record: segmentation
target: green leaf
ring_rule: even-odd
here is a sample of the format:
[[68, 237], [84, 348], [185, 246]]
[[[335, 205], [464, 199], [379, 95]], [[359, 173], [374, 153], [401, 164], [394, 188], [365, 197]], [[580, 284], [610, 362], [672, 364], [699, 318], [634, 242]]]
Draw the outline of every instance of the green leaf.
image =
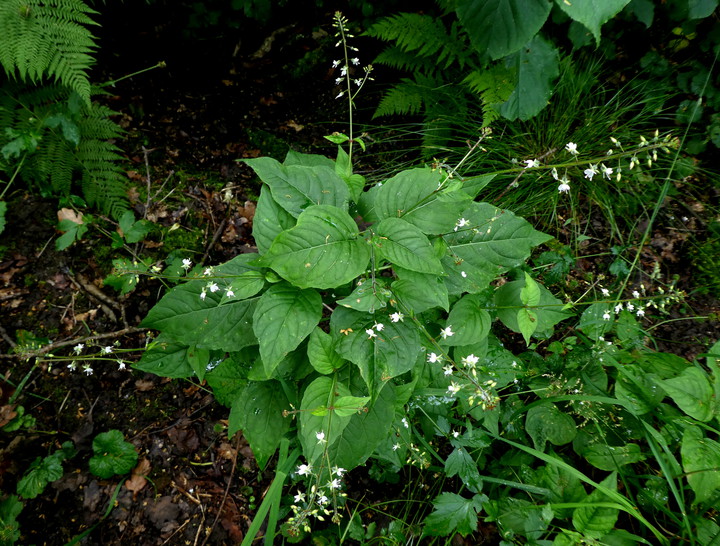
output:
[[313, 331], [322, 316], [322, 297], [313, 289], [301, 290], [286, 283], [278, 283], [266, 291], [261, 297], [255, 309], [253, 317], [253, 329], [260, 345], [260, 354], [267, 373], [270, 374], [287, 354], [297, 348], [300, 343]]
[[387, 382], [372, 403], [368, 406], [367, 410], [360, 413], [353, 413], [347, 425], [338, 435], [337, 439], [328, 449], [328, 456], [335, 465], [343, 468], [352, 469], [364, 463], [381, 443], [387, 439], [393, 420], [395, 410], [396, 390], [393, 384]]
[[190, 366], [194, 371], [201, 383], [204, 379], [210, 356], [210, 352], [209, 350], [196, 347], [189, 347], [187, 351], [187, 360]]
[[688, 0], [688, 19], [703, 19], [708, 17], [713, 14], [713, 13], [718, 6], [718, 0]]
[[570, 316], [569, 312], [563, 311], [563, 303], [552, 295], [543, 285], [536, 285], [540, 292], [539, 302], [536, 306], [528, 307], [523, 306], [521, 293], [525, 285], [525, 280], [508, 282], [495, 292], [495, 301], [498, 317], [507, 327], [516, 332], [522, 332], [518, 319], [518, 310], [526, 309], [532, 311], [535, 319], [533, 332], [543, 333], [549, 331], [554, 325]]
[[16, 520], [23, 508], [23, 504], [16, 495], [10, 495], [0, 502], [0, 535], [5, 541], [4, 546], [11, 546], [20, 539], [21, 534], [19, 530], [19, 524]]
[[632, 413], [637, 416], [646, 414], [654, 409], [664, 397], [664, 393], [654, 378], [654, 374], [648, 374], [639, 368], [627, 367], [621, 367], [615, 386], [615, 395], [620, 402], [625, 407]]
[[35, 498], [42, 493], [48, 484], [61, 478], [63, 474], [63, 470], [61, 462], [63, 458], [52, 455], [44, 458], [40, 457], [36, 458], [28, 470], [19, 481], [17, 485], [17, 494], [26, 499], [31, 499]]
[[231, 279], [223, 291], [220, 301], [220, 305], [237, 300], [241, 300], [249, 298], [260, 292], [264, 288], [266, 280], [266, 275], [261, 271], [247, 271], [236, 277]]
[[[300, 429], [299, 434], [304, 456], [309, 464], [313, 464], [321, 456], [325, 449], [325, 445], [332, 446], [337, 440], [343, 429], [349, 424], [351, 416], [342, 417], [331, 411], [318, 411], [333, 407], [338, 398], [352, 395], [347, 387], [326, 376], [322, 376], [317, 378], [306, 388], [302, 398], [299, 421]], [[319, 432], [325, 435], [322, 442], [318, 437]], [[318, 416], [314, 413], [323, 413]]]
[[584, 450], [581, 454], [592, 465], [601, 470], [611, 471], [616, 470], [621, 466], [636, 463], [646, 459], [646, 456], [642, 453], [639, 445], [632, 443], [621, 446], [612, 446], [602, 443], [594, 443]]
[[[470, 196], [463, 192], [438, 192], [438, 188], [443, 179], [439, 172], [428, 169], [409, 169], [401, 172], [386, 181], [374, 191], [374, 212], [380, 220], [387, 218], [400, 218], [413, 225], [426, 234], [439, 234], [451, 231], [471, 200]], [[373, 218], [364, 218], [369, 222]]]
[[[645, 25], [646, 28], [650, 28], [653, 22], [655, 10], [654, 9], [654, 4], [652, 0], [631, 0], [629, 4], [626, 7], [626, 11], [635, 15], [640, 22]], [[712, 2], [716, 2], [716, 0], [706, 0]]]
[[[206, 282], [194, 281], [176, 287], [167, 293], [149, 312], [141, 324], [142, 327], [158, 329], [187, 344], [209, 349], [220, 349], [228, 351], [236, 351], [246, 346], [257, 343], [251, 324], [252, 315], [259, 297], [220, 305], [224, 290], [213, 292], [206, 290]], [[205, 291], [205, 299], [200, 298]]]
[[238, 353], [233, 353], [227, 358], [218, 363], [211, 360], [210, 364], [213, 368], [205, 374], [205, 378], [208, 384], [212, 389], [213, 395], [217, 402], [225, 406], [230, 407], [233, 403], [241, 394], [247, 383], [247, 368], [240, 359]]
[[524, 272], [524, 277], [525, 283], [520, 292], [520, 300], [523, 305], [531, 307], [537, 306], [540, 302], [541, 298], [541, 291], [537, 282], [526, 272]]
[[163, 377], [176, 378], [184, 378], [191, 377], [194, 373], [187, 356], [188, 345], [175, 341], [172, 337], [162, 333], [155, 341], [151, 343], [143, 354], [139, 362], [133, 365], [133, 368]]
[[556, 4], [569, 16], [574, 20], [582, 24], [590, 30], [595, 38], [596, 44], [599, 47], [600, 39], [600, 29], [602, 25], [621, 11], [631, 0], [574, 0], [570, 3], [563, 0], [555, 0]]
[[459, 19], [465, 28], [475, 49], [483, 56], [487, 55], [493, 60], [499, 59], [517, 51], [537, 34], [545, 22], [550, 12], [552, 5], [548, 0], [468, 0], [459, 3], [456, 11]]
[[253, 222], [252, 234], [261, 255], [267, 252], [276, 236], [283, 231], [292, 228], [296, 223], [295, 217], [280, 206], [273, 198], [271, 192], [267, 186], [262, 185]]
[[[596, 505], [602, 503], [608, 503], [608, 497], [597, 488], [582, 502], [589, 506], [577, 508], [573, 511], [572, 523], [576, 530], [590, 537], [599, 539], [609, 532], [613, 529], [617, 521], [619, 513], [619, 509]], [[599, 484], [613, 491], [617, 491], [617, 475], [614, 471], [604, 480]]]
[[478, 465], [465, 448], [457, 445], [447, 458], [445, 462], [445, 472], [448, 477], [459, 476], [463, 484], [469, 488], [471, 492], [479, 492], [482, 487], [482, 482], [478, 470]]
[[535, 116], [547, 105], [554, 88], [553, 83], [559, 74], [559, 52], [550, 42], [538, 35], [519, 51], [506, 58], [504, 63], [507, 67], [515, 70], [517, 75], [517, 84], [510, 97], [499, 109], [502, 116], [510, 120], [518, 119], [525, 121]]
[[0, 201], [0, 232], [1, 234], [4, 230], [6, 225], [6, 219], [7, 203], [3, 201]]
[[91, 472], [102, 479], [106, 479], [119, 474], [125, 474], [129, 472], [135, 467], [138, 457], [135, 447], [130, 443], [125, 441], [122, 432], [118, 430], [111, 430], [104, 433], [98, 434], [93, 441], [92, 445], [94, 454], [89, 463], [89, 468]]
[[238, 430], [242, 430], [251, 448], [261, 470], [263, 469], [276, 450], [282, 437], [286, 434], [290, 427], [292, 418], [283, 416], [283, 412], [291, 409], [281, 384], [274, 380], [258, 382], [250, 382], [232, 405], [229, 419], [228, 432], [229, 437], [233, 437]]
[[385, 218], [375, 227], [377, 234], [372, 240], [379, 254], [393, 264], [416, 272], [439, 275], [443, 274], [443, 269], [439, 259], [435, 255], [434, 250], [426, 236], [416, 227], [401, 218]]
[[[589, 305], [581, 315], [578, 327], [589, 337], [594, 340], [598, 340], [598, 338], [606, 334], [612, 327], [614, 322], [611, 319], [614, 314], [610, 303], [599, 302]], [[607, 320], [602, 317], [607, 313], [612, 317]]]
[[279, 234], [273, 242], [262, 261], [291, 283], [301, 288], [333, 288], [347, 283], [364, 273], [370, 259], [370, 248], [366, 241], [360, 237], [357, 226], [349, 214], [335, 207], [324, 205], [310, 206], [299, 218], [296, 226]]
[[575, 437], [577, 430], [574, 420], [568, 415], [562, 412], [553, 404], [548, 403], [532, 407], [527, 413], [525, 426], [527, 432], [533, 440], [535, 448], [542, 451], [544, 449], [546, 441], [550, 441], [553, 445], [563, 445], [572, 441]]
[[442, 276], [420, 273], [394, 266], [394, 271], [399, 278], [391, 284], [392, 292], [397, 300], [417, 314], [432, 308], [439, 307], [447, 311], [449, 310], [448, 289]]
[[313, 205], [330, 205], [346, 210], [350, 195], [348, 188], [344, 181], [335, 173], [334, 168], [317, 165], [310, 166], [294, 164], [284, 165], [269, 157], [242, 160], [253, 169], [263, 182], [269, 186], [273, 198], [279, 205], [293, 216], [298, 217], [309, 207]]
[[704, 422], [710, 421], [713, 417], [713, 397], [714, 393], [712, 385], [704, 372], [695, 367], [688, 367], [677, 377], [664, 380], [658, 380], [657, 383], [687, 415]]
[[717, 441], [706, 438], [699, 427], [687, 425], [685, 429], [681, 447], [681, 454], [683, 469], [687, 475], [687, 480], [695, 495], [694, 504], [706, 502], [713, 498], [720, 489], [720, 445]]
[[365, 409], [366, 411], [365, 405], [370, 401], [370, 397], [342, 396], [335, 400], [333, 407], [328, 409], [333, 410], [337, 416], [344, 417], [351, 416], [359, 413]]
[[484, 308], [486, 304], [485, 298], [472, 294], [468, 294], [458, 301], [452, 308], [448, 316], [447, 325], [451, 327], [455, 334], [443, 340], [441, 344], [451, 346], [459, 346], [470, 345], [481, 342], [487, 337], [490, 331], [491, 321], [490, 314]]
[[311, 332], [307, 350], [309, 360], [314, 369], [322, 374], [329, 374], [343, 366], [344, 361], [338, 354], [335, 349], [335, 343], [332, 337], [317, 327]]
[[469, 499], [453, 493], [446, 492], [439, 495], [433, 502], [434, 510], [425, 520], [423, 534], [429, 536], [444, 536], [456, 532], [464, 536], [476, 530], [478, 522], [478, 512], [482, 511], [483, 503], [488, 500], [487, 496], [478, 494]]
[[519, 332], [521, 333], [524, 339], [525, 343], [529, 345], [531, 337], [537, 329], [538, 325], [538, 320], [537, 313], [530, 309], [524, 308], [518, 310], [516, 318]]
[[335, 301], [338, 305], [364, 312], [373, 313], [380, 309], [385, 308], [392, 294], [386, 287], [386, 280], [377, 277], [374, 281], [370, 280], [366, 280], [362, 282], [358, 281], [358, 285], [349, 296]]

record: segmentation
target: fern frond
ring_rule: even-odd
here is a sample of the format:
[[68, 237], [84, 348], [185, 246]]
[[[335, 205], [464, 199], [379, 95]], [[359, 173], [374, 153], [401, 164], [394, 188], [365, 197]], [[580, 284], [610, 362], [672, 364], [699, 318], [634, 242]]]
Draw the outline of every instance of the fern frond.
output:
[[51, 79], [75, 91], [89, 104], [91, 90], [87, 72], [94, 61], [95, 39], [86, 27], [95, 24], [88, 15], [97, 13], [80, 0], [1, 0], [0, 5], [0, 61], [8, 77], [36, 83], [44, 79]]
[[483, 127], [486, 127], [499, 118], [498, 106], [508, 100], [516, 85], [514, 73], [499, 63], [491, 68], [482, 71], [476, 70], [469, 73], [462, 82], [473, 92], [478, 95], [482, 104], [483, 118]]
[[395, 85], [388, 91], [383, 96], [372, 118], [390, 115], [416, 114], [422, 110], [424, 101], [423, 98], [426, 93], [417, 83], [410, 79], [404, 78], [401, 82]]
[[428, 74], [431, 70], [437, 69], [435, 63], [429, 58], [420, 57], [397, 46], [390, 46], [378, 55], [373, 62], [373, 64], [381, 64], [399, 70], [405, 70], [411, 72], [421, 71]]

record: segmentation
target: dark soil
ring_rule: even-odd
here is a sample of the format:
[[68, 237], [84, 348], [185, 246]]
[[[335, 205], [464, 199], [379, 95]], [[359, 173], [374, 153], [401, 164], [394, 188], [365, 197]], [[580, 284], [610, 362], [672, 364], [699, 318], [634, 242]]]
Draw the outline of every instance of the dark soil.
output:
[[[272, 471], [260, 472], [242, 435], [229, 441], [225, 432], [227, 413], [201, 386], [120, 369], [114, 360], [94, 364], [91, 376], [37, 359], [21, 360], [11, 353], [20, 340], [59, 344], [52, 353], [66, 356], [81, 337], [104, 336], [85, 342], [90, 348], [117, 344], [115, 351], [143, 348], [147, 334], [136, 326], [161, 293], [160, 282], [146, 279], [126, 298], [102, 284], [112, 265], [107, 240], [94, 232], [65, 252], [54, 251], [57, 202], [18, 192], [12, 196], [7, 229], [0, 239], [0, 369], [7, 382], [1, 384], [0, 406], [4, 406], [21, 380], [29, 376], [18, 401], [37, 423], [27, 429], [0, 435], [0, 490], [10, 493], [34, 459], [52, 453], [70, 439], [79, 453], [65, 464], [63, 477], [52, 483], [38, 499], [27, 500], [20, 518], [23, 544], [65, 544], [100, 521], [110, 505], [113, 510], [88, 536], [86, 545], [239, 544], [272, 478]], [[345, 126], [345, 105], [333, 100], [333, 74], [329, 71], [334, 42], [331, 36], [330, 13], [315, 13], [305, 21], [288, 19], [273, 26], [242, 31], [225, 28], [216, 36], [190, 35], [178, 40], [174, 33], [182, 14], [159, 10], [161, 2], [146, 11], [120, 3], [102, 10], [104, 26], [98, 78], [113, 79], [164, 59], [169, 65], [117, 83], [105, 101], [117, 111], [128, 138], [118, 143], [127, 153], [127, 174], [135, 188], [130, 195], [136, 211], [166, 228], [178, 223], [177, 234], [164, 239], [154, 233], [136, 250], [163, 258], [172, 248], [193, 254], [196, 262], [217, 263], [252, 249], [251, 227], [258, 187], [250, 170], [234, 160], [262, 155], [283, 156], [288, 148], [331, 154], [334, 148], [321, 137]], [[95, 478], [88, 470], [92, 438], [109, 429], [119, 429], [138, 450], [141, 468], [117, 490], [119, 480]], [[678, 274], [678, 287], [694, 291], [691, 242], [661, 224], [647, 248], [645, 270], [657, 259], [666, 271]], [[692, 358], [720, 336], [717, 321], [676, 320], [654, 330], [660, 348]], [[720, 305], [707, 291], [671, 308], [669, 320], [692, 315], [717, 317]], [[388, 494], [360, 473], [350, 479], [352, 496]], [[699, 211], [693, 229], [706, 230], [707, 215]], [[145, 210], [147, 179], [155, 198]], [[582, 262], [578, 277], [599, 265]], [[139, 358], [137, 351], [122, 355], [129, 361]], [[486, 544], [494, 541], [490, 528]]]

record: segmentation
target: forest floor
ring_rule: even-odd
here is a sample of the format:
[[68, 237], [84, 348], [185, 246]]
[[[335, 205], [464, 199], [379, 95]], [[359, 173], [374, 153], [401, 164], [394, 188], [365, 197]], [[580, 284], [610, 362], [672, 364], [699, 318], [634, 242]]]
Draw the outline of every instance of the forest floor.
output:
[[[227, 413], [201, 385], [120, 369], [113, 359], [95, 367], [92, 376], [70, 370], [62, 363], [19, 359], [12, 351], [19, 342], [53, 346], [52, 354], [65, 355], [82, 339], [87, 346], [141, 349], [147, 333], [136, 327], [162, 292], [159, 281], [144, 278], [135, 291], [123, 297], [102, 283], [112, 266], [108, 240], [94, 232], [64, 252], [55, 251], [57, 202], [21, 192], [12, 195], [6, 230], [0, 239], [0, 369], [7, 382], [0, 384], [0, 423], [17, 409], [6, 404], [19, 381], [29, 373], [20, 401], [36, 425], [0, 437], [0, 490], [13, 491], [20, 476], [36, 457], [49, 455], [70, 439], [79, 453], [65, 464], [64, 477], [50, 484], [42, 496], [26, 502], [20, 517], [23, 544], [63, 545], [110, 513], [89, 535], [87, 545], [239, 544], [273, 477], [272, 470], [260, 472], [242, 434], [230, 440], [225, 433]], [[324, 33], [303, 25], [277, 30], [272, 40], [235, 56], [226, 48], [223, 70], [201, 74], [187, 86], [188, 72], [171, 64], [117, 84], [106, 99], [128, 136], [118, 144], [127, 154], [127, 175], [133, 187], [129, 195], [137, 214], [161, 226], [133, 251], [145, 255], [166, 255], [171, 249], [185, 252], [197, 263], [216, 264], [253, 249], [251, 229], [258, 188], [251, 171], [235, 160], [268, 154], [282, 159], [289, 143], [304, 151], [332, 154], [333, 148], [321, 137], [344, 126], [345, 112], [333, 98], [333, 76], [328, 72], [331, 56]], [[720, 336], [718, 301], [695, 284], [688, 234], [659, 225], [646, 249], [648, 259], [659, 261], [666, 273], [678, 275], [678, 288], [690, 293], [684, 303], [670, 310], [668, 320], [701, 315], [715, 320], [677, 320], [654, 331], [659, 347], [692, 359]], [[94, 435], [116, 428], [138, 449], [140, 464], [134, 475], [115, 493], [119, 480], [94, 478], [87, 466]], [[676, 207], [691, 211], [689, 230], [703, 230], [708, 217], [697, 201], [689, 199]], [[355, 477], [349, 487], [350, 496], [379, 495], [363, 477]], [[600, 266], [585, 260], [578, 268], [589, 270]], [[127, 361], [139, 358], [139, 352], [122, 354]], [[708, 199], [717, 201], [717, 194], [708, 189]], [[496, 541], [488, 531], [487, 545]]]

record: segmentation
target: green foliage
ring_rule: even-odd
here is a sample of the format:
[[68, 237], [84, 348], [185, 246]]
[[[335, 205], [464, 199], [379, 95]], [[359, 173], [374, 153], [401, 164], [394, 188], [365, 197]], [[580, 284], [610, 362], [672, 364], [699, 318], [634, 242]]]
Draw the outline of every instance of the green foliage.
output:
[[122, 433], [118, 430], [111, 430], [104, 433], [98, 434], [93, 441], [93, 450], [94, 454], [89, 463], [89, 469], [95, 475], [103, 479], [106, 479], [118, 474], [125, 474], [129, 472], [133, 469], [137, 462], [138, 456], [135, 447], [130, 443], [125, 441]]
[[42, 493], [48, 484], [61, 478], [63, 474], [62, 462], [66, 459], [75, 456], [75, 450], [72, 442], [65, 442], [60, 450], [49, 456], [43, 458], [38, 456], [34, 461], [17, 484], [17, 492], [23, 499], [33, 499]]
[[16, 519], [24, 507], [16, 495], [11, 495], [0, 501], [0, 546], [11, 546], [17, 542], [20, 537], [19, 524]]

